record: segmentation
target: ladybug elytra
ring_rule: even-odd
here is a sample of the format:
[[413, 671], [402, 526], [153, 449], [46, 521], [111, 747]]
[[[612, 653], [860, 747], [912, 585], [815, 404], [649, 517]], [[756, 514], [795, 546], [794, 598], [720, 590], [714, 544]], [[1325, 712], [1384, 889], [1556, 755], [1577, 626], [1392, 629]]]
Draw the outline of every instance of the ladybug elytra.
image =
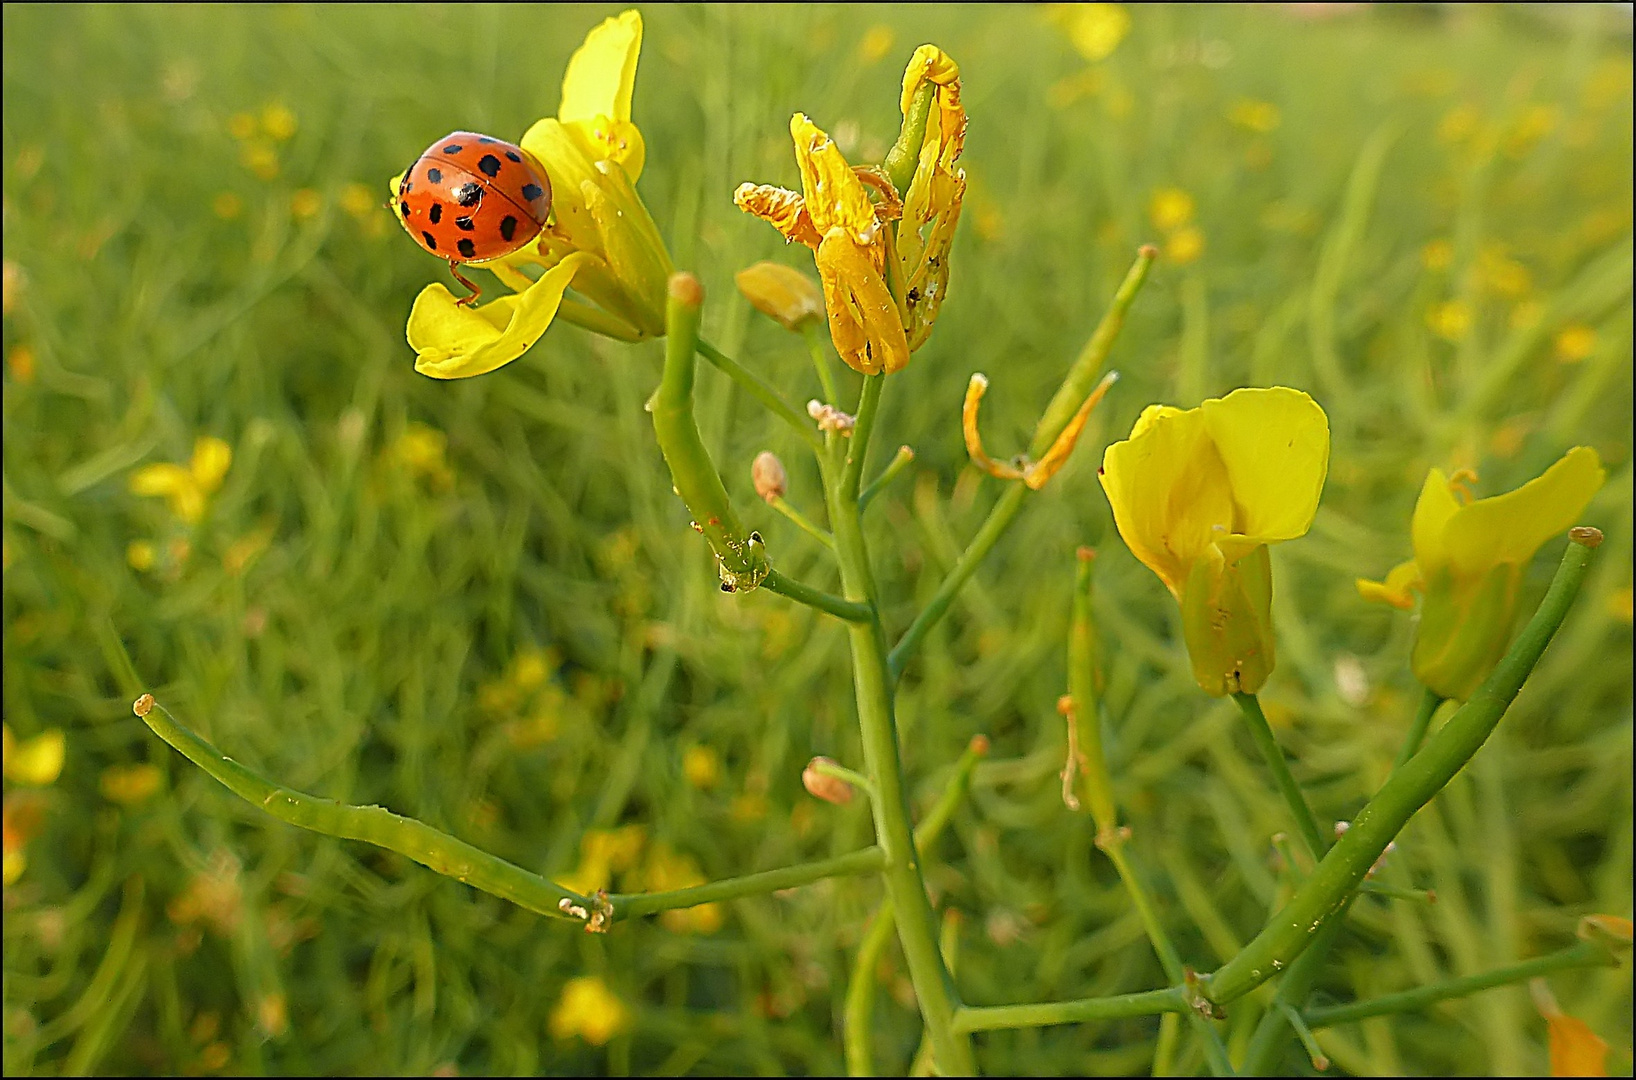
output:
[[456, 131], [428, 147], [403, 176], [391, 204], [397, 219], [421, 247], [449, 263], [452, 274], [473, 293], [457, 301], [461, 307], [475, 302], [482, 291], [458, 271], [461, 263], [478, 263], [508, 256], [533, 240], [547, 224], [551, 203], [551, 185], [545, 170], [530, 153], [513, 144], [474, 132]]

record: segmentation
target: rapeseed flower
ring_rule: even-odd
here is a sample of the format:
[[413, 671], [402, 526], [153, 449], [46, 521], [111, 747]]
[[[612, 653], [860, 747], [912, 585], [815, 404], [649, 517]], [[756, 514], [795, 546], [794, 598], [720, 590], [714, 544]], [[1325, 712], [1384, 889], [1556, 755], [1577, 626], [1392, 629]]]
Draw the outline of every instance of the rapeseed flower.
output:
[[1407, 610], [1413, 606], [1413, 590], [1422, 593], [1423, 603], [1412, 656], [1412, 668], [1421, 683], [1444, 697], [1465, 701], [1504, 654], [1516, 616], [1523, 571], [1545, 541], [1571, 527], [1606, 478], [1595, 450], [1577, 446], [1535, 479], [1506, 494], [1472, 501], [1466, 484], [1476, 476], [1464, 470], [1448, 477], [1439, 468], [1430, 470], [1415, 508], [1411, 530], [1415, 557], [1394, 567], [1383, 581], [1357, 580], [1362, 597]]
[[1196, 681], [1209, 694], [1257, 691], [1274, 668], [1269, 545], [1303, 536], [1312, 522], [1327, 473], [1330, 437], [1325, 412], [1306, 393], [1283, 387], [1242, 389], [1189, 410], [1155, 405], [1142, 412], [1128, 439], [1106, 449], [1101, 477], [1119, 532], [1135, 556], [1157, 574], [1181, 606], [1184, 633]]
[[601, 1046], [627, 1027], [630, 1019], [629, 1010], [599, 976], [581, 976], [568, 981], [549, 1018], [549, 1029], [554, 1039], [564, 1040], [577, 1035], [590, 1045]]
[[232, 448], [220, 438], [202, 437], [196, 440], [192, 457], [186, 466], [173, 463], [158, 463], [146, 466], [133, 473], [129, 482], [130, 491], [139, 495], [164, 498], [172, 513], [186, 524], [196, 524], [202, 519], [208, 506], [209, 497], [219, 488], [231, 464]]
[[[430, 284], [417, 296], [407, 327], [408, 342], [417, 352], [416, 370], [434, 378], [462, 378], [486, 373], [517, 359], [537, 341], [558, 316], [620, 339], [634, 340], [664, 334], [665, 288], [672, 266], [654, 221], [634, 188], [645, 162], [645, 142], [630, 113], [643, 28], [640, 14], [632, 9], [593, 28], [567, 65], [558, 115], [535, 122], [518, 144], [543, 166], [552, 182], [552, 218], [537, 240], [503, 259], [483, 264], [516, 293], [480, 306], [461, 306], [443, 284]], [[569, 286], [597, 306], [593, 307], [564, 300]], [[543, 271], [537, 279], [524, 271], [531, 267]]]

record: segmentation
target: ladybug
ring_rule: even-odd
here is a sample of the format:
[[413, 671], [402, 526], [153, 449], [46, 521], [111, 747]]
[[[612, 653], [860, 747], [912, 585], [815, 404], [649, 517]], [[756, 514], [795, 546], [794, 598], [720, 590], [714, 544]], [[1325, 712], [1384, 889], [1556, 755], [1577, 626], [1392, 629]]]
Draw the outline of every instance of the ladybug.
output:
[[477, 301], [482, 290], [458, 271], [461, 263], [479, 263], [504, 257], [528, 245], [546, 226], [551, 206], [551, 185], [546, 171], [532, 155], [516, 145], [474, 132], [457, 131], [430, 145], [403, 176], [390, 203], [399, 221], [421, 247], [448, 262], [456, 280], [473, 292], [456, 303], [462, 307]]

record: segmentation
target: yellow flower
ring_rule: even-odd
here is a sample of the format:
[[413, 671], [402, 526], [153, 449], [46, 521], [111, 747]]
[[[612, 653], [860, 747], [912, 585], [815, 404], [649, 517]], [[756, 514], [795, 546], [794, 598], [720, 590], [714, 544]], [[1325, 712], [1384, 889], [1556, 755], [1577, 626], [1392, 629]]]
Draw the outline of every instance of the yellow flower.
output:
[[769, 316], [791, 331], [799, 331], [804, 325], [821, 317], [824, 312], [824, 296], [805, 275], [787, 266], [763, 260], [735, 274], [735, 285], [756, 309]]
[[298, 220], [310, 219], [315, 216], [322, 210], [323, 199], [319, 192], [310, 188], [298, 189], [292, 196], [290, 205], [292, 216]]
[[1205, 246], [1205, 237], [1200, 229], [1192, 225], [1186, 225], [1173, 232], [1169, 237], [1164, 247], [1164, 258], [1177, 266], [1186, 265], [1194, 261], [1203, 253]]
[[1428, 242], [1422, 249], [1421, 254], [1422, 264], [1426, 269], [1434, 271], [1445, 270], [1453, 263], [1454, 249], [1452, 242], [1445, 238], [1439, 238]]
[[1106, 449], [1101, 477], [1119, 532], [1135, 556], [1159, 576], [1181, 606], [1184, 632], [1197, 682], [1208, 694], [1255, 693], [1275, 666], [1268, 545], [1304, 536], [1316, 511], [1328, 466], [1329, 434], [1325, 412], [1306, 393], [1283, 387], [1239, 390], [1190, 410], [1151, 405], [1138, 419], [1129, 438]]
[[134, 494], [165, 498], [172, 513], [186, 523], [195, 524], [203, 518], [210, 497], [221, 485], [232, 459], [231, 447], [220, 438], [202, 437], [196, 440], [192, 458], [187, 466], [170, 463], [161, 463], [145, 466], [134, 473], [129, 480], [130, 489]]
[[3, 771], [6, 779], [21, 785], [40, 787], [52, 785], [59, 777], [65, 760], [66, 746], [65, 734], [61, 729], [53, 728], [23, 742], [18, 742], [8, 724], [3, 727]]
[[577, 1035], [591, 1045], [602, 1046], [629, 1025], [629, 1009], [608, 988], [601, 978], [596, 976], [583, 976], [569, 980], [550, 1015], [549, 1026], [552, 1037], [561, 1041]]
[[162, 785], [163, 775], [158, 767], [144, 763], [129, 765], [113, 765], [103, 770], [99, 782], [99, 788], [104, 797], [111, 801], [127, 805], [135, 805], [152, 796]]
[[285, 141], [292, 137], [297, 129], [297, 118], [288, 108], [280, 103], [272, 103], [265, 107], [262, 113], [260, 122], [262, 131], [275, 141]]
[[900, 193], [882, 169], [850, 166], [831, 138], [803, 114], [795, 113], [789, 126], [804, 190], [800, 193], [768, 185], [742, 184], [735, 193], [736, 205], [773, 225], [787, 238], [812, 248], [823, 288], [832, 339], [839, 355], [848, 365], [865, 374], [897, 372], [928, 337], [947, 290], [950, 248], [966, 186], [965, 172], [957, 166], [963, 149], [966, 115], [960, 100], [959, 66], [934, 45], [918, 47], [905, 72], [899, 106], [907, 125], [922, 87], [931, 86], [933, 99], [919, 147], [906, 147], [915, 162], [905, 191]]
[[[645, 891], [660, 892], [694, 887], [706, 883], [706, 879], [696, 861], [692, 857], [675, 852], [664, 843], [655, 843], [643, 870], [641, 881]], [[667, 910], [660, 917], [661, 924], [674, 933], [713, 933], [721, 927], [725, 917], [720, 903], [706, 903], [687, 908]]]
[[1251, 131], [1264, 134], [1275, 130], [1281, 122], [1281, 113], [1276, 105], [1270, 102], [1246, 98], [1236, 101], [1228, 111], [1228, 117], [1231, 123]]
[[1109, 3], [1067, 4], [1050, 4], [1046, 15], [1061, 28], [1075, 48], [1086, 60], [1093, 62], [1103, 60], [1113, 53], [1128, 33], [1132, 21], [1124, 5]]
[[1606, 477], [1595, 450], [1577, 446], [1540, 476], [1509, 493], [1469, 502], [1462, 481], [1475, 476], [1457, 472], [1452, 479], [1436, 468], [1429, 472], [1415, 509], [1411, 528], [1414, 558], [1395, 567], [1382, 583], [1359, 578], [1357, 586], [1363, 598], [1407, 609], [1413, 606], [1412, 589], [1424, 597], [1411, 660], [1418, 681], [1440, 695], [1465, 701], [1505, 652], [1515, 618], [1522, 573], [1544, 542], [1572, 526]]
[[[537, 240], [501, 260], [482, 264], [517, 293], [481, 306], [460, 306], [445, 285], [429, 284], [417, 297], [406, 328], [409, 343], [417, 352], [416, 371], [435, 378], [460, 378], [483, 374], [513, 361], [530, 348], [558, 316], [628, 341], [663, 334], [666, 283], [673, 267], [655, 225], [634, 187], [645, 161], [645, 142], [630, 117], [635, 75], [642, 39], [642, 16], [632, 9], [593, 28], [567, 64], [558, 116], [537, 121], [519, 142], [545, 169], [552, 182], [552, 220]], [[569, 286], [598, 307], [564, 307], [564, 294]], [[524, 270], [531, 267], [542, 271], [536, 279]]]
[[1164, 232], [1169, 232], [1187, 225], [1193, 217], [1195, 206], [1192, 196], [1182, 189], [1170, 187], [1157, 190], [1150, 200], [1149, 215], [1154, 226]]
[[722, 761], [719, 753], [712, 748], [701, 745], [691, 745], [684, 751], [682, 762], [683, 773], [690, 785], [699, 789], [711, 789], [720, 781], [722, 771]]
[[1530, 980], [1530, 991], [1537, 1009], [1547, 1022], [1551, 1077], [1607, 1076], [1606, 1061], [1608, 1046], [1585, 1022], [1563, 1012], [1543, 977]]
[[1563, 363], [1575, 363], [1583, 360], [1594, 354], [1597, 344], [1597, 333], [1595, 329], [1581, 324], [1570, 324], [1557, 333], [1554, 342], [1554, 351], [1556, 359]]
[[1452, 342], [1458, 342], [1464, 339], [1470, 328], [1472, 321], [1472, 314], [1469, 306], [1458, 300], [1450, 300], [1435, 305], [1428, 310], [1426, 318], [1428, 327], [1440, 337]]

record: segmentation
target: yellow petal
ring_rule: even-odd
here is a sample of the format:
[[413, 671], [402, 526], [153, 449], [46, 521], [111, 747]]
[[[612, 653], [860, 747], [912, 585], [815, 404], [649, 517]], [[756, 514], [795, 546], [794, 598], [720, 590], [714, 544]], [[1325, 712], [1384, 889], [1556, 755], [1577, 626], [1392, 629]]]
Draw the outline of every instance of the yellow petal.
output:
[[66, 738], [63, 730], [54, 728], [26, 741], [7, 740], [3, 769], [5, 777], [15, 783], [32, 786], [46, 786], [55, 782], [61, 773], [66, 754]]
[[884, 281], [865, 248], [856, 243], [843, 228], [832, 228], [820, 245], [815, 259], [824, 288], [832, 338], [840, 358], [854, 369], [867, 374], [896, 372], [907, 364], [909, 357], [908, 343], [896, 307]]
[[194, 480], [190, 471], [175, 463], [157, 463], [140, 468], [130, 477], [129, 488], [134, 494], [146, 496], [169, 496], [179, 490], [193, 486]]
[[742, 210], [766, 221], [777, 229], [789, 240], [799, 242], [815, 250], [821, 241], [821, 237], [814, 226], [801, 194], [771, 185], [759, 185], [744, 183], [734, 193], [735, 204]]
[[1575, 1017], [1562, 1013], [1547, 1016], [1550, 1064], [1552, 1077], [1607, 1076], [1606, 1061], [1608, 1046], [1587, 1024]]
[[844, 228], [857, 243], [867, 245], [875, 243], [881, 227], [864, 186], [828, 135], [801, 113], [792, 116], [790, 130], [803, 183], [805, 206], [818, 233], [826, 236], [832, 228]]
[[824, 311], [822, 292], [805, 275], [790, 267], [769, 261], [760, 261], [735, 274], [735, 285], [757, 310], [776, 320], [788, 330], [798, 331], [806, 324], [821, 317]]
[[908, 115], [915, 92], [925, 81], [940, 86], [945, 86], [959, 81], [959, 66], [936, 45], [924, 44], [917, 48], [905, 69], [900, 100], [900, 111], [903, 116]]
[[1576, 446], [1540, 476], [1509, 493], [1479, 500], [1459, 508], [1448, 523], [1444, 535], [1452, 565], [1459, 571], [1477, 573], [1498, 562], [1526, 563], [1548, 539], [1577, 524], [1580, 516], [1606, 477], [1594, 449]]
[[539, 339], [552, 322], [575, 272], [594, 257], [577, 251], [563, 259], [523, 293], [503, 297], [480, 307], [460, 307], [448, 289], [439, 283], [427, 286], [417, 297], [408, 321], [408, 342], [417, 352], [416, 371], [434, 378], [449, 379], [482, 375], [518, 358]]
[[608, 18], [589, 32], [570, 60], [564, 76], [558, 119], [565, 122], [589, 120], [601, 114], [617, 121], [629, 121], [636, 69], [642, 41], [643, 24], [639, 11], [629, 10], [619, 15]]
[[203, 493], [213, 492], [219, 487], [230, 466], [232, 458], [232, 448], [222, 439], [211, 437], [201, 437], [196, 442], [190, 464], [193, 479]]
[[1411, 527], [1413, 547], [1417, 561], [1423, 572], [1428, 573], [1447, 564], [1449, 557], [1445, 534], [1448, 523], [1459, 509], [1459, 505], [1449, 486], [1448, 479], [1440, 469], [1431, 468], [1416, 504]]
[[1120, 535], [1137, 558], [1155, 572], [1178, 598], [1194, 562], [1205, 555], [1233, 520], [1232, 492], [1227, 471], [1211, 439], [1202, 411], [1150, 406], [1138, 420], [1130, 439], [1110, 445], [1105, 452], [1101, 477]]
[[590, 161], [616, 161], [624, 170], [631, 184], [639, 179], [645, 162], [645, 142], [634, 122], [614, 120], [603, 114], [589, 120], [566, 122], [563, 126], [573, 133]]
[[1388, 574], [1384, 583], [1361, 578], [1356, 580], [1356, 586], [1361, 596], [1368, 601], [1387, 604], [1406, 611], [1413, 607], [1413, 595], [1411, 590], [1421, 585], [1418, 565], [1412, 559], [1396, 565]]
[[566, 236], [574, 249], [601, 253], [601, 240], [594, 221], [581, 195], [582, 185], [588, 180], [594, 184], [600, 177], [579, 134], [552, 117], [535, 122], [524, 135], [519, 145], [542, 164], [552, 181], [552, 213], [555, 230]]
[[[1199, 408], [1229, 476], [1235, 512], [1231, 530], [1243, 550], [1262, 544], [1293, 539], [1306, 533], [1315, 514], [1327, 473], [1329, 446], [1327, 416], [1308, 394], [1285, 387], [1239, 389], [1222, 398], [1205, 401]], [[1235, 554], [1224, 546], [1230, 560]]]

